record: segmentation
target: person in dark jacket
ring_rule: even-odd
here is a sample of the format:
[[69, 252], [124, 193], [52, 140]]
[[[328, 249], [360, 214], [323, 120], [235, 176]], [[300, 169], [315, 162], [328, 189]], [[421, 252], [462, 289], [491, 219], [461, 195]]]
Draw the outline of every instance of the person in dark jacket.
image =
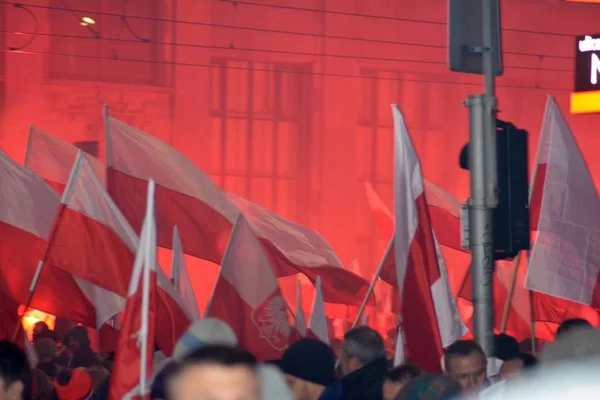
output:
[[57, 360], [57, 364], [68, 367], [73, 369], [78, 368], [87, 368], [101, 364], [97, 354], [90, 348], [90, 342], [86, 328], [82, 326], [77, 326], [72, 328], [65, 339], [66, 346], [63, 346]]
[[295, 400], [320, 400], [330, 398], [330, 391], [325, 393], [328, 386], [334, 383], [335, 379], [335, 371], [336, 357], [331, 348], [326, 344], [320, 341], [311, 339], [301, 339], [288, 347], [281, 360], [274, 362], [285, 375], [288, 385], [294, 394]]
[[382, 388], [387, 369], [387, 362], [384, 341], [377, 331], [365, 326], [352, 329], [346, 333], [339, 359], [340, 368], [343, 376], [340, 382], [342, 391], [341, 400], [348, 400], [360, 399], [365, 400], [379, 400], [383, 398]]

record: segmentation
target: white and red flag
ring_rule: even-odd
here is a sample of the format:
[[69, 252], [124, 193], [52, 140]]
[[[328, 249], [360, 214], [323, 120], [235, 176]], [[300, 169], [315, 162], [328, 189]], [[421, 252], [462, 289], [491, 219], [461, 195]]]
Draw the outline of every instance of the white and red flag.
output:
[[[29, 131], [24, 165], [29, 169], [48, 183], [54, 190], [60, 194], [64, 191], [79, 150], [76, 146], [50, 135], [38, 128], [32, 125]], [[105, 189], [106, 185], [106, 168], [100, 160], [90, 156], [87, 160], [101, 184]]]
[[[104, 190], [84, 154], [80, 152], [76, 160], [68, 183], [61, 200], [61, 207], [55, 222], [55, 228], [49, 240], [46, 263], [59, 268], [124, 297], [128, 295], [128, 288], [139, 239], [110, 197]], [[165, 354], [170, 355], [178, 338], [186, 330], [190, 322], [183, 309], [179, 295], [170, 281], [159, 267], [157, 271], [158, 289], [157, 313], [162, 322], [156, 329], [158, 345]]]
[[366, 293], [369, 284], [362, 278], [344, 267], [334, 251], [324, 238], [315, 231], [286, 219], [238, 195], [228, 193], [227, 196], [246, 218], [252, 230], [263, 246], [270, 260], [274, 272], [277, 277], [291, 276], [301, 272], [315, 285], [319, 276], [322, 284], [323, 299], [330, 303], [337, 303], [347, 305], [358, 305]]
[[157, 312], [156, 306], [157, 284], [157, 265], [156, 228], [154, 218], [154, 182], [149, 181], [148, 196], [145, 218], [129, 286], [123, 321], [119, 336], [118, 345], [110, 382], [109, 399], [114, 400], [137, 398], [149, 398], [154, 350], [154, 341]]
[[174, 228], [173, 235], [173, 245], [171, 271], [171, 279], [175, 287], [178, 291], [186, 313], [191, 321], [201, 320], [201, 318], [195, 294], [193, 289], [185, 260], [185, 256], [181, 244], [177, 227]]
[[600, 260], [600, 200], [593, 180], [573, 135], [570, 130], [554, 99], [549, 97], [544, 118], [534, 177], [534, 185], [531, 192], [531, 208], [532, 228], [537, 230], [537, 238], [531, 252], [526, 283], [529, 289], [594, 307], [600, 307], [600, 287], [599, 282]]
[[318, 274], [322, 278], [325, 301], [346, 304], [357, 304], [369, 285], [364, 280], [344, 269], [330, 246], [315, 232], [286, 220], [236, 196], [227, 196], [192, 162], [175, 149], [158, 139], [125, 124], [106, 115], [107, 185], [109, 193], [136, 231], [140, 229], [143, 216], [141, 210], [147, 181], [152, 178], [156, 183], [157, 226], [159, 246], [172, 248], [172, 233], [174, 226], [178, 227], [181, 240], [185, 253], [220, 264], [232, 228], [240, 211], [244, 213], [257, 237], [265, 248], [276, 276], [281, 277], [304, 273], [314, 284]]
[[325, 312], [325, 307], [322, 294], [320, 277], [318, 276], [315, 287], [315, 293], [307, 336], [317, 339], [329, 345], [330, 343], [330, 337], [327, 318]]
[[402, 327], [407, 355], [415, 364], [428, 371], [436, 371], [440, 369], [440, 361], [444, 348], [465, 335], [466, 329], [460, 319], [454, 298], [451, 293], [443, 258], [433, 231], [425, 193], [420, 164], [402, 115], [397, 106], [393, 104], [394, 136], [395, 183], [394, 192], [395, 230], [393, 251], [397, 286], [400, 294]]
[[292, 329], [287, 316], [287, 305], [281, 293], [267, 257], [260, 243], [253, 233], [247, 221], [240, 215], [233, 229], [212, 298], [205, 316], [218, 318], [230, 325], [238, 337], [240, 347], [252, 353], [262, 360], [279, 359], [287, 346]]
[[[84, 290], [91, 285], [60, 269], [42, 266], [48, 244], [48, 239], [52, 234], [54, 220], [59, 209], [59, 196], [41, 178], [17, 163], [0, 150], [0, 181], [2, 185], [0, 192], [0, 290], [7, 297], [21, 304], [28, 304], [33, 308], [95, 327], [97, 320], [94, 300], [89, 298]], [[30, 291], [35, 290], [30, 299]]]

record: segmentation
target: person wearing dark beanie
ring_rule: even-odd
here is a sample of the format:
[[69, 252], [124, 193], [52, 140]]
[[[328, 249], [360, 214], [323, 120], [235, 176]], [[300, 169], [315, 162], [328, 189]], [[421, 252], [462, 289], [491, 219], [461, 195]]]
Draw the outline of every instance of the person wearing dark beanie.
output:
[[287, 381], [294, 394], [296, 400], [321, 400], [327, 387], [335, 382], [335, 370], [336, 356], [328, 345], [317, 340], [309, 339], [301, 339], [288, 347], [281, 360], [273, 362], [285, 375]]

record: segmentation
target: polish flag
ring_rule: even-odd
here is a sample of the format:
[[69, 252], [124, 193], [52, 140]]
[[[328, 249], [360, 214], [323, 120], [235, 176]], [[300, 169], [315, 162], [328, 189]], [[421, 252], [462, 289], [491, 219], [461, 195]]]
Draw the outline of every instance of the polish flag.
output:
[[[79, 149], [72, 144], [59, 139], [48, 134], [36, 127], [32, 125], [29, 132], [24, 165], [48, 183], [57, 193], [62, 194], [65, 188], [78, 153]], [[106, 186], [106, 169], [102, 162], [93, 157], [88, 157], [87, 160], [104, 189]]]
[[175, 287], [178, 291], [184, 306], [184, 310], [191, 321], [196, 321], [201, 319], [199, 309], [186, 265], [184, 254], [181, 244], [177, 227], [174, 228], [173, 235], [173, 246], [171, 272], [171, 279]]
[[577, 144], [553, 97], [549, 97], [544, 118], [536, 165], [531, 200], [532, 225], [538, 232], [536, 241], [531, 251], [526, 284], [529, 289], [594, 307], [600, 307], [600, 290], [598, 275], [600, 268], [600, 200], [593, 180]]
[[[61, 200], [62, 205], [55, 222], [55, 229], [49, 241], [47, 256], [47, 264], [57, 267], [89, 282], [122, 296], [127, 296], [134, 258], [138, 247], [139, 239], [110, 197], [104, 190], [84, 154], [79, 152], [68, 183]], [[185, 314], [179, 294], [160, 268], [157, 272], [158, 287], [157, 315], [163, 323], [156, 327], [157, 336], [156, 341], [163, 352], [168, 355], [173, 351], [176, 341], [189, 325], [190, 321]]]
[[327, 317], [326, 317], [320, 277], [317, 277], [315, 288], [315, 294], [313, 304], [308, 331], [308, 336], [319, 340], [329, 345], [330, 343], [330, 338]]
[[93, 300], [87, 296], [84, 289], [89, 288], [88, 283], [60, 269], [49, 267], [42, 267], [40, 261], [46, 256], [47, 240], [51, 233], [54, 219], [59, 208], [59, 197], [42, 179], [17, 163], [0, 150], [0, 181], [4, 190], [0, 190], [0, 291], [7, 297], [20, 304], [28, 304], [30, 291], [34, 282], [35, 289], [29, 303], [30, 307], [55, 315], [94, 326], [97, 319]]
[[324, 299], [330, 303], [338, 303], [346, 305], [359, 305], [368, 288], [368, 282], [359, 276], [344, 268], [341, 262], [334, 251], [321, 235], [310, 229], [288, 220], [238, 195], [227, 193], [228, 198], [242, 213], [247, 220], [253, 232], [261, 242], [271, 260], [271, 264], [277, 277], [291, 276], [300, 272], [316, 285], [317, 278], [321, 279]]
[[118, 342], [118, 347], [112, 373], [109, 391], [109, 399], [114, 400], [129, 399], [142, 397], [147, 399], [150, 391], [154, 350], [154, 336], [157, 314], [156, 304], [157, 300], [157, 266], [156, 227], [154, 219], [154, 183], [149, 181], [148, 198], [144, 223], [128, 290], [127, 300]]
[[240, 347], [252, 353], [262, 360], [280, 359], [287, 345], [292, 329], [288, 320], [285, 301], [281, 293], [276, 279], [272, 272], [269, 261], [261, 246], [244, 217], [240, 214], [232, 232], [212, 298], [207, 309], [206, 316], [218, 318], [230, 325], [238, 337]]
[[367, 282], [345, 270], [329, 245], [315, 232], [295, 224], [234, 196], [235, 206], [226, 196], [202, 171], [175, 149], [161, 141], [113, 118], [106, 116], [106, 135], [108, 192], [137, 232], [141, 228], [142, 215], [140, 205], [143, 201], [147, 180], [152, 179], [157, 183], [156, 193], [158, 238], [160, 247], [172, 248], [171, 233], [175, 225], [178, 227], [183, 247], [188, 254], [220, 264], [233, 225], [241, 209], [250, 223], [252, 230], [264, 246], [278, 278], [303, 273], [314, 283], [318, 274], [322, 277], [325, 297], [328, 302], [355, 304], [360, 302], [360, 294], [368, 288]]
[[466, 329], [460, 319], [454, 298], [451, 293], [444, 263], [438, 243], [432, 229], [419, 160], [413, 147], [402, 115], [397, 106], [393, 104], [392, 109], [394, 122], [395, 184], [395, 215], [396, 223], [394, 241], [395, 270], [397, 279], [396, 283], [400, 294], [402, 325], [408, 357], [417, 365], [427, 371], [437, 371], [441, 368], [439, 361], [443, 354], [443, 348], [465, 335]]
[[307, 333], [306, 319], [305, 318], [302, 303], [301, 284], [300, 280], [297, 280], [297, 299], [296, 304], [295, 325], [295, 329], [298, 333], [300, 337], [306, 337]]
[[[461, 202], [454, 196], [430, 182], [424, 179], [424, 188], [432, 226], [438, 238], [440, 245], [446, 246], [462, 252], [467, 252], [467, 250], [462, 249], [460, 220]], [[393, 236], [394, 228], [394, 217], [373, 187], [370, 182], [365, 182], [365, 191], [368, 203], [376, 223], [379, 238], [387, 241]]]

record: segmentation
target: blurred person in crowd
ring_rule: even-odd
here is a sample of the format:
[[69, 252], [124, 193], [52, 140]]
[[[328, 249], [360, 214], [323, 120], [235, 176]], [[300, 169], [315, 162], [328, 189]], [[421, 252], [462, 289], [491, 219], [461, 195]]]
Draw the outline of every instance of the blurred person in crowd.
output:
[[206, 318], [192, 324], [182, 336], [178, 340], [175, 347], [172, 358], [168, 358], [154, 366], [154, 380], [152, 386], [151, 397], [154, 399], [165, 399], [165, 383], [168, 377], [175, 369], [176, 363], [184, 359], [190, 354], [203, 347], [209, 345], [221, 345], [235, 347], [238, 342], [235, 334], [231, 327], [221, 320], [214, 318]]
[[56, 355], [56, 343], [53, 338], [47, 337], [37, 338], [34, 347], [38, 357], [38, 361], [37, 368], [44, 372], [48, 378], [52, 380], [55, 379], [58, 372], [58, 368], [55, 363]]
[[44, 321], [40, 321], [33, 325], [32, 334], [32, 340], [34, 344], [38, 339], [45, 338], [50, 338], [56, 342], [56, 333], [50, 329], [48, 325]]
[[268, 364], [261, 364], [257, 366], [257, 372], [259, 380], [260, 392], [260, 400], [294, 400], [294, 395], [289, 387], [283, 374], [276, 366]]
[[44, 372], [38, 368], [34, 368], [31, 372], [31, 381], [32, 391], [31, 400], [58, 400], [58, 396], [52, 382], [48, 376]]
[[387, 372], [383, 385], [383, 400], [394, 400], [396, 397], [409, 381], [421, 374], [421, 370], [415, 366], [409, 365], [401, 365], [394, 368]]
[[444, 353], [443, 364], [445, 368], [445, 373], [459, 383], [462, 387], [463, 393], [468, 394], [478, 391], [486, 387], [489, 383], [487, 377], [487, 359], [484, 352], [478, 343], [472, 340], [459, 340], [448, 347]]
[[580, 329], [593, 328], [591, 324], [585, 319], [575, 318], [577, 319], [569, 319], [562, 322], [558, 328], [555, 335], [555, 340], [560, 337], [574, 330]]
[[24, 351], [14, 344], [8, 341], [0, 341], [0, 399], [5, 400], [31, 400], [31, 374], [28, 360]]
[[286, 380], [293, 392], [296, 400], [322, 400], [327, 399], [323, 395], [327, 387], [335, 382], [335, 374], [336, 356], [328, 345], [320, 341], [311, 339], [301, 339], [288, 347], [281, 360], [276, 361], [275, 363], [285, 375]]
[[377, 331], [365, 326], [361, 326], [353, 329], [345, 334], [340, 355], [339, 362], [343, 377], [340, 381], [343, 400], [364, 399], [381, 399], [384, 378], [387, 371], [387, 364], [385, 346], [382, 338]]
[[91, 376], [82, 369], [63, 369], [58, 374], [54, 382], [54, 387], [57, 393], [59, 400], [85, 400], [93, 398], [94, 391], [93, 390], [93, 384]]
[[57, 364], [71, 368], [87, 368], [100, 364], [100, 360], [97, 354], [91, 349], [87, 329], [83, 326], [75, 326], [67, 335], [65, 342], [66, 346], [62, 346], [57, 357]]
[[538, 361], [536, 357], [531, 354], [527, 353], [520, 353], [515, 357], [509, 360], [505, 360], [500, 369], [499, 377], [503, 380], [511, 379], [522, 376], [524, 372], [526, 372], [536, 367]]
[[210, 345], [202, 348], [190, 354], [177, 364], [176, 368], [167, 379], [166, 400], [260, 400], [259, 380], [256, 369], [257, 365], [256, 359], [252, 354], [236, 348], [220, 345]]
[[462, 389], [460, 384], [450, 377], [448, 376], [433, 374], [425, 374], [411, 379], [401, 391], [395, 399], [398, 400], [447, 400], [455, 398], [460, 394]]
[[559, 334], [554, 342], [547, 344], [545, 347], [540, 360], [542, 365], [553, 364], [557, 364], [570, 361], [584, 361], [589, 359], [594, 360], [600, 359], [600, 331], [589, 326], [587, 327], [581, 327]]

